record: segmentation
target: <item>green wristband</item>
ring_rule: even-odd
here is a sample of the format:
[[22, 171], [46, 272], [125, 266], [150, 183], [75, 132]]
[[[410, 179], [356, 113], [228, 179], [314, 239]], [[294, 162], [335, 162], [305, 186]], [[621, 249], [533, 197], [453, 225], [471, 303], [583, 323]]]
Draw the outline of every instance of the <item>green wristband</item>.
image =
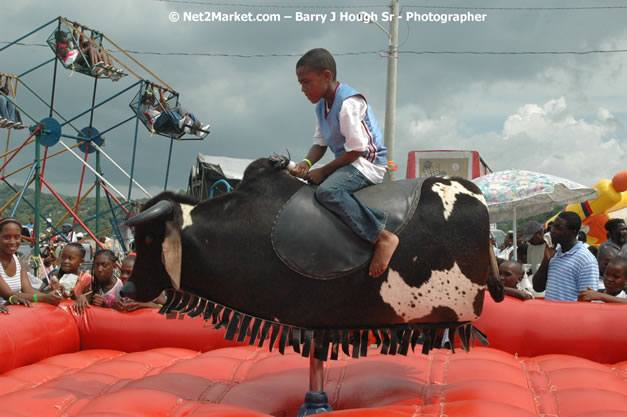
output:
[[12, 299], [14, 296], [15, 295], [11, 295], [8, 300], [9, 302], [9, 304], [13, 304]]
[[34, 293], [33, 296], [33, 298], [34, 302], [38, 302], [37, 296], [38, 295]]
[[302, 160], [308, 164], [310, 168], [312, 167], [312, 163], [309, 159], [305, 158]]

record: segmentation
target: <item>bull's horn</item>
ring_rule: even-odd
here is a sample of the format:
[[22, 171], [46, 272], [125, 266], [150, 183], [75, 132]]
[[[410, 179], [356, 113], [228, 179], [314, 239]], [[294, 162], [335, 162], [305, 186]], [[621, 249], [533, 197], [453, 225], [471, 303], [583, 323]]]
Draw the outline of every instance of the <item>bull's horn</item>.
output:
[[124, 225], [131, 226], [135, 226], [149, 222], [163, 217], [171, 213], [174, 207], [173, 203], [169, 200], [161, 200], [153, 206], [126, 221]]

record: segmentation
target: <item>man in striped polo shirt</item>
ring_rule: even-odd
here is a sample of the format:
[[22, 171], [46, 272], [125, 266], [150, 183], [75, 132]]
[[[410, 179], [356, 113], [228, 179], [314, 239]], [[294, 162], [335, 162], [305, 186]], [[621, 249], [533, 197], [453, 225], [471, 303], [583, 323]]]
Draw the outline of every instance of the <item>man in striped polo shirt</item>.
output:
[[560, 301], [577, 301], [578, 294], [589, 287], [596, 290], [598, 286], [598, 262], [590, 252], [577, 239], [577, 234], [581, 226], [581, 219], [575, 212], [561, 212], [555, 220], [551, 229], [551, 239], [557, 249], [546, 247], [542, 263], [533, 277], [533, 286], [535, 291], [541, 292], [546, 290], [545, 299]]

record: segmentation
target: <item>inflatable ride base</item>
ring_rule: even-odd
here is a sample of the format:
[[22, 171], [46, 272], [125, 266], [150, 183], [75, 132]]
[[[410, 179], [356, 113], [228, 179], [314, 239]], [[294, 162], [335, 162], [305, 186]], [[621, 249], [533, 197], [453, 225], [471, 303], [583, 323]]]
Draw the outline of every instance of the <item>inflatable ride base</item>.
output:
[[[212, 329], [201, 318], [167, 319], [150, 308], [129, 313], [94, 307], [76, 316], [65, 302], [58, 308], [38, 303], [31, 308], [9, 305], [10, 314], [0, 314], [0, 417], [141, 417], [258, 416], [295, 417], [309, 388], [309, 360], [296, 353], [269, 352], [267, 347], [251, 347], [224, 340], [225, 331]], [[332, 411], [328, 416], [461, 417], [626, 417], [627, 409], [627, 307], [581, 303], [522, 302], [507, 299], [501, 304], [486, 302], [482, 318], [475, 324], [487, 334], [492, 348], [474, 347], [469, 353], [435, 349], [430, 354], [386, 355], [370, 348], [367, 357], [356, 359], [341, 353], [338, 360], [324, 362], [323, 383]]]
[[[309, 360], [293, 353], [282, 355], [258, 348], [236, 347], [218, 349], [204, 353], [187, 349], [163, 348], [133, 353], [97, 349], [56, 356], [6, 373], [0, 379], [0, 415], [7, 417], [82, 416], [140, 417], [157, 416], [187, 417], [210, 416], [296, 416], [308, 386]], [[343, 356], [338, 360], [325, 363], [324, 383], [333, 411], [328, 416], [435, 416], [530, 417], [534, 416], [607, 417], [627, 416], [627, 362], [605, 365], [565, 355], [546, 355], [533, 358], [522, 358], [490, 348], [476, 348], [468, 354], [435, 351], [429, 355], [385, 356], [375, 351], [358, 360]]]

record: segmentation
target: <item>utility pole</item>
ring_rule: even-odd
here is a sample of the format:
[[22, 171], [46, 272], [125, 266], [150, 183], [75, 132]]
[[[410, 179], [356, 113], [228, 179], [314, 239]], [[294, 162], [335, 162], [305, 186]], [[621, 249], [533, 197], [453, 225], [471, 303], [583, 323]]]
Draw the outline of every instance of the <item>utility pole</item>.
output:
[[373, 23], [388, 36], [388, 51], [387, 56], [388, 60], [387, 73], [386, 98], [385, 126], [384, 133], [384, 145], [387, 149], [387, 156], [388, 162], [384, 182], [390, 182], [395, 180], [394, 172], [399, 168], [395, 163], [394, 158], [395, 117], [396, 111], [396, 91], [397, 71], [398, 49], [398, 19], [400, 7], [399, 0], [391, 0], [390, 7], [392, 17], [390, 21], [390, 27], [388, 31], [376, 21], [368, 18], [367, 14], [363, 15], [365, 23]]
[[399, 168], [395, 163], [394, 158], [394, 148], [395, 128], [397, 77], [398, 49], [398, 24], [399, 4], [399, 0], [391, 0], [390, 8], [392, 15], [388, 37], [389, 42], [388, 53], [387, 79], [386, 98], [385, 124], [384, 137], [384, 144], [387, 149], [388, 169], [386, 173], [384, 181], [389, 182], [396, 180], [394, 172]]

